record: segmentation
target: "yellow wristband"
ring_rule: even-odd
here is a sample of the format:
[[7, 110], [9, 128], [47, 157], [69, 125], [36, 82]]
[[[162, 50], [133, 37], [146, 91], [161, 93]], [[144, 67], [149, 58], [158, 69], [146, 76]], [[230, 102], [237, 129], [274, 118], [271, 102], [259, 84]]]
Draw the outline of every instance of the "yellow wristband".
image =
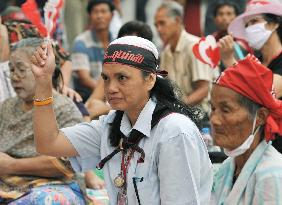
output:
[[53, 96], [43, 99], [35, 99], [34, 97], [34, 102], [32, 103], [36, 106], [41, 106], [48, 105], [52, 103], [53, 103]]

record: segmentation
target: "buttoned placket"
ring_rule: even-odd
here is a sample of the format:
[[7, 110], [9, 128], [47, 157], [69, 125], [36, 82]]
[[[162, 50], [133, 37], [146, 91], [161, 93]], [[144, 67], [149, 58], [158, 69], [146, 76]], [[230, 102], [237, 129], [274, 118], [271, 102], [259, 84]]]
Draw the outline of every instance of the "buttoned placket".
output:
[[[150, 137], [151, 125], [152, 115], [156, 104], [150, 99], [149, 101], [141, 112], [134, 126], [132, 128], [130, 122], [126, 114], [124, 114], [121, 123], [120, 129], [123, 134], [127, 137], [128, 137], [133, 128], [141, 132], [147, 136], [139, 141], [139, 147], [143, 149], [145, 144], [146, 137]], [[127, 192], [128, 204], [137, 204], [137, 200], [136, 195], [134, 188], [133, 182], [134, 178], [136, 181], [137, 188], [138, 190], [138, 185], [141, 183], [139, 179], [146, 177], [147, 176], [137, 176], [137, 172], [139, 163], [137, 163], [137, 162], [139, 158], [139, 153], [135, 152], [134, 153], [128, 168], [127, 177]], [[136, 199], [136, 201], [132, 202], [129, 200], [132, 199]], [[145, 156], [145, 161], [150, 156]]]

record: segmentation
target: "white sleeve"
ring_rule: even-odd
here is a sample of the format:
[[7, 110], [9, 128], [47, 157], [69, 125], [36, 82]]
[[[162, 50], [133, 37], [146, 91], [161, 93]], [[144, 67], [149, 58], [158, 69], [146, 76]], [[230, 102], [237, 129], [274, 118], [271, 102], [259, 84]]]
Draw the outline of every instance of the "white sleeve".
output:
[[81, 123], [71, 127], [61, 129], [61, 130], [69, 140], [76, 150], [80, 156], [74, 157], [69, 158], [72, 166], [76, 172], [84, 172], [88, 170], [93, 169], [99, 163], [100, 159], [100, 151], [101, 137], [103, 132], [103, 128], [99, 120], [95, 120], [90, 123]]
[[89, 57], [84, 53], [74, 53], [71, 55], [72, 61], [72, 67], [73, 71], [82, 70], [89, 70], [90, 72], [90, 64]]
[[[282, 198], [281, 194], [282, 192], [282, 181], [281, 170], [279, 174], [279, 172], [274, 173], [274, 174], [259, 181], [255, 186], [254, 194], [253, 199], [253, 203], [251, 204], [262, 204], [273, 205], [277, 205], [281, 204]], [[273, 169], [275, 169], [274, 167], [271, 171], [273, 172]]]
[[[209, 204], [210, 196], [212, 181], [212, 177], [211, 164], [209, 169], [209, 160], [206, 149], [203, 145], [197, 133], [192, 131], [191, 133], [183, 133], [176, 136], [161, 144], [160, 148], [158, 170], [160, 182], [160, 196], [162, 205], [192, 205]], [[205, 167], [206, 172], [203, 171], [203, 163]]]

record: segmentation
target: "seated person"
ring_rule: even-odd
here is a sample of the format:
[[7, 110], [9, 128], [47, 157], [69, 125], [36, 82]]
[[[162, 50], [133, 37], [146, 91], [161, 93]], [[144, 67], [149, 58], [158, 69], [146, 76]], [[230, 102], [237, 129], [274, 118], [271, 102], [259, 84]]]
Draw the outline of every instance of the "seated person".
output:
[[74, 75], [73, 82], [75, 90], [82, 96], [84, 102], [86, 102], [92, 92], [96, 88], [97, 80], [99, 79], [101, 72], [104, 53], [105, 50], [109, 44], [113, 40], [113, 36], [109, 29], [115, 7], [112, 1], [108, 0], [89, 0], [87, 6], [87, 11], [89, 19], [89, 28], [85, 31], [77, 36], [74, 41], [72, 52], [72, 59]]
[[[1, 62], [4, 62], [10, 54], [9, 46], [12, 45], [20, 40], [25, 38], [29, 38], [38, 37], [38, 38], [43, 37], [42, 35], [35, 25], [31, 24], [31, 22], [27, 19], [23, 13], [20, 8], [11, 6], [13, 7], [7, 7], [2, 17], [2, 22], [0, 21], [1, 36], [5, 37], [1, 43], [0, 48], [4, 47], [0, 53]], [[81, 102], [82, 100], [81, 96], [68, 86], [71, 78], [72, 70], [72, 65], [69, 53], [63, 50], [63, 48], [55, 41], [53, 41], [53, 45], [57, 63], [59, 66], [63, 76], [62, 93], [68, 96], [73, 99], [77, 102]], [[13, 96], [12, 92], [11, 95], [6, 95], [9, 97]], [[4, 59], [2, 59], [3, 56], [8, 56]], [[8, 83], [4, 86], [6, 87], [10, 84]]]
[[[0, 31], [2, 32], [3, 46], [1, 43], [0, 48], [3, 52], [0, 55], [3, 59], [3, 61], [1, 57], [1, 62], [4, 61], [0, 65], [0, 102], [4, 100], [9, 97], [13, 97], [15, 95], [14, 90], [10, 84], [10, 80], [8, 76], [9, 70], [8, 62], [10, 53], [10, 45], [14, 44], [22, 39], [31, 38], [40, 38], [41, 36], [37, 28], [28, 21], [19, 8], [15, 8], [16, 15], [5, 16], [3, 23], [2, 25], [0, 21]], [[69, 53], [64, 51], [56, 42], [53, 42], [57, 68], [56, 71], [57, 74], [62, 73], [62, 80], [59, 85], [58, 83], [55, 83], [57, 88], [62, 94], [66, 95], [72, 99], [77, 106], [83, 116], [83, 118], [86, 122], [90, 120], [88, 111], [85, 106], [82, 102], [80, 95], [70, 88], [68, 86], [72, 70], [71, 66], [70, 55]], [[96, 176], [91, 173], [86, 173], [85, 177], [86, 183], [89, 188], [103, 188], [105, 183]], [[13, 10], [8, 14], [13, 14]]]
[[[157, 49], [153, 43], [146, 39], [134, 36], [126, 36], [112, 41], [105, 53], [102, 75], [106, 97], [113, 110], [109, 114], [89, 123], [83, 123], [60, 130], [56, 124], [56, 117], [53, 112], [52, 101], [48, 101], [52, 93], [52, 83], [50, 77], [54, 69], [54, 57], [50, 44], [38, 47], [32, 58], [32, 68], [36, 82], [36, 98], [44, 99], [45, 106], [34, 106], [33, 124], [35, 131], [35, 139], [37, 151], [49, 155], [71, 157], [72, 166], [78, 171], [89, 170], [97, 165], [99, 169], [103, 168], [106, 186], [111, 204], [147, 205], [152, 204], [190, 204], [197, 205], [209, 203], [212, 180], [212, 169], [206, 148], [195, 123], [199, 124], [201, 118], [199, 109], [189, 107], [183, 103], [175, 91], [176, 87], [166, 78], [167, 72], [159, 70], [157, 65], [158, 53]], [[118, 51], [121, 55], [115, 56]], [[45, 51], [47, 47], [47, 56]]]
[[273, 79], [273, 73], [263, 65], [254, 57], [249, 55], [246, 59], [238, 62], [238, 64], [227, 68], [218, 79], [212, 89], [211, 94], [211, 112], [210, 119], [215, 143], [224, 148], [225, 154], [230, 157], [225, 160], [216, 174], [214, 180], [213, 193], [213, 204], [219, 205], [226, 204], [234, 204], [238, 205], [245, 204], [266, 204], [277, 205], [281, 204], [282, 198], [282, 155], [271, 145], [274, 138], [282, 134], [282, 101], [275, 99], [272, 89]]
[[[44, 39], [36, 38], [28, 38], [16, 43], [11, 53], [10, 60], [10, 76], [13, 87], [16, 93], [16, 97], [5, 100], [0, 106], [0, 197], [0, 203], [5, 204], [9, 203], [14, 205], [21, 204], [43, 204], [48, 200], [50, 204], [61, 203], [65, 203], [81, 205], [86, 203], [79, 186], [73, 179], [74, 174], [68, 162], [62, 158], [58, 158], [39, 155], [36, 151], [34, 144], [34, 136], [32, 127], [33, 101], [33, 97], [35, 94], [35, 80], [31, 68], [30, 58], [36, 47], [42, 43]], [[54, 111], [57, 117], [58, 127], [64, 127], [70, 126], [83, 121], [82, 116], [72, 101], [72, 100], [54, 91], [52, 92], [56, 101], [54, 107]], [[53, 85], [58, 84], [60, 72], [54, 72], [53, 79]]]

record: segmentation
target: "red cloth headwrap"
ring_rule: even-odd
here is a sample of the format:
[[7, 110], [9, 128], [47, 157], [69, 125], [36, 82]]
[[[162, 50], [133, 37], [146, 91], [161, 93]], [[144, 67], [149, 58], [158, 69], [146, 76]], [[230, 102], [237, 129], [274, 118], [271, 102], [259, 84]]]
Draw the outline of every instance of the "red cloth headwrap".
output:
[[274, 94], [273, 87], [273, 74], [271, 70], [261, 64], [254, 56], [248, 55], [245, 59], [240, 61], [235, 65], [226, 69], [217, 80], [216, 83], [221, 86], [229, 88], [242, 95], [250, 99], [256, 103], [261, 105], [269, 109], [270, 113], [266, 120], [265, 129], [265, 136], [266, 142], [275, 138], [275, 134], [282, 136], [282, 101], [276, 99]]

